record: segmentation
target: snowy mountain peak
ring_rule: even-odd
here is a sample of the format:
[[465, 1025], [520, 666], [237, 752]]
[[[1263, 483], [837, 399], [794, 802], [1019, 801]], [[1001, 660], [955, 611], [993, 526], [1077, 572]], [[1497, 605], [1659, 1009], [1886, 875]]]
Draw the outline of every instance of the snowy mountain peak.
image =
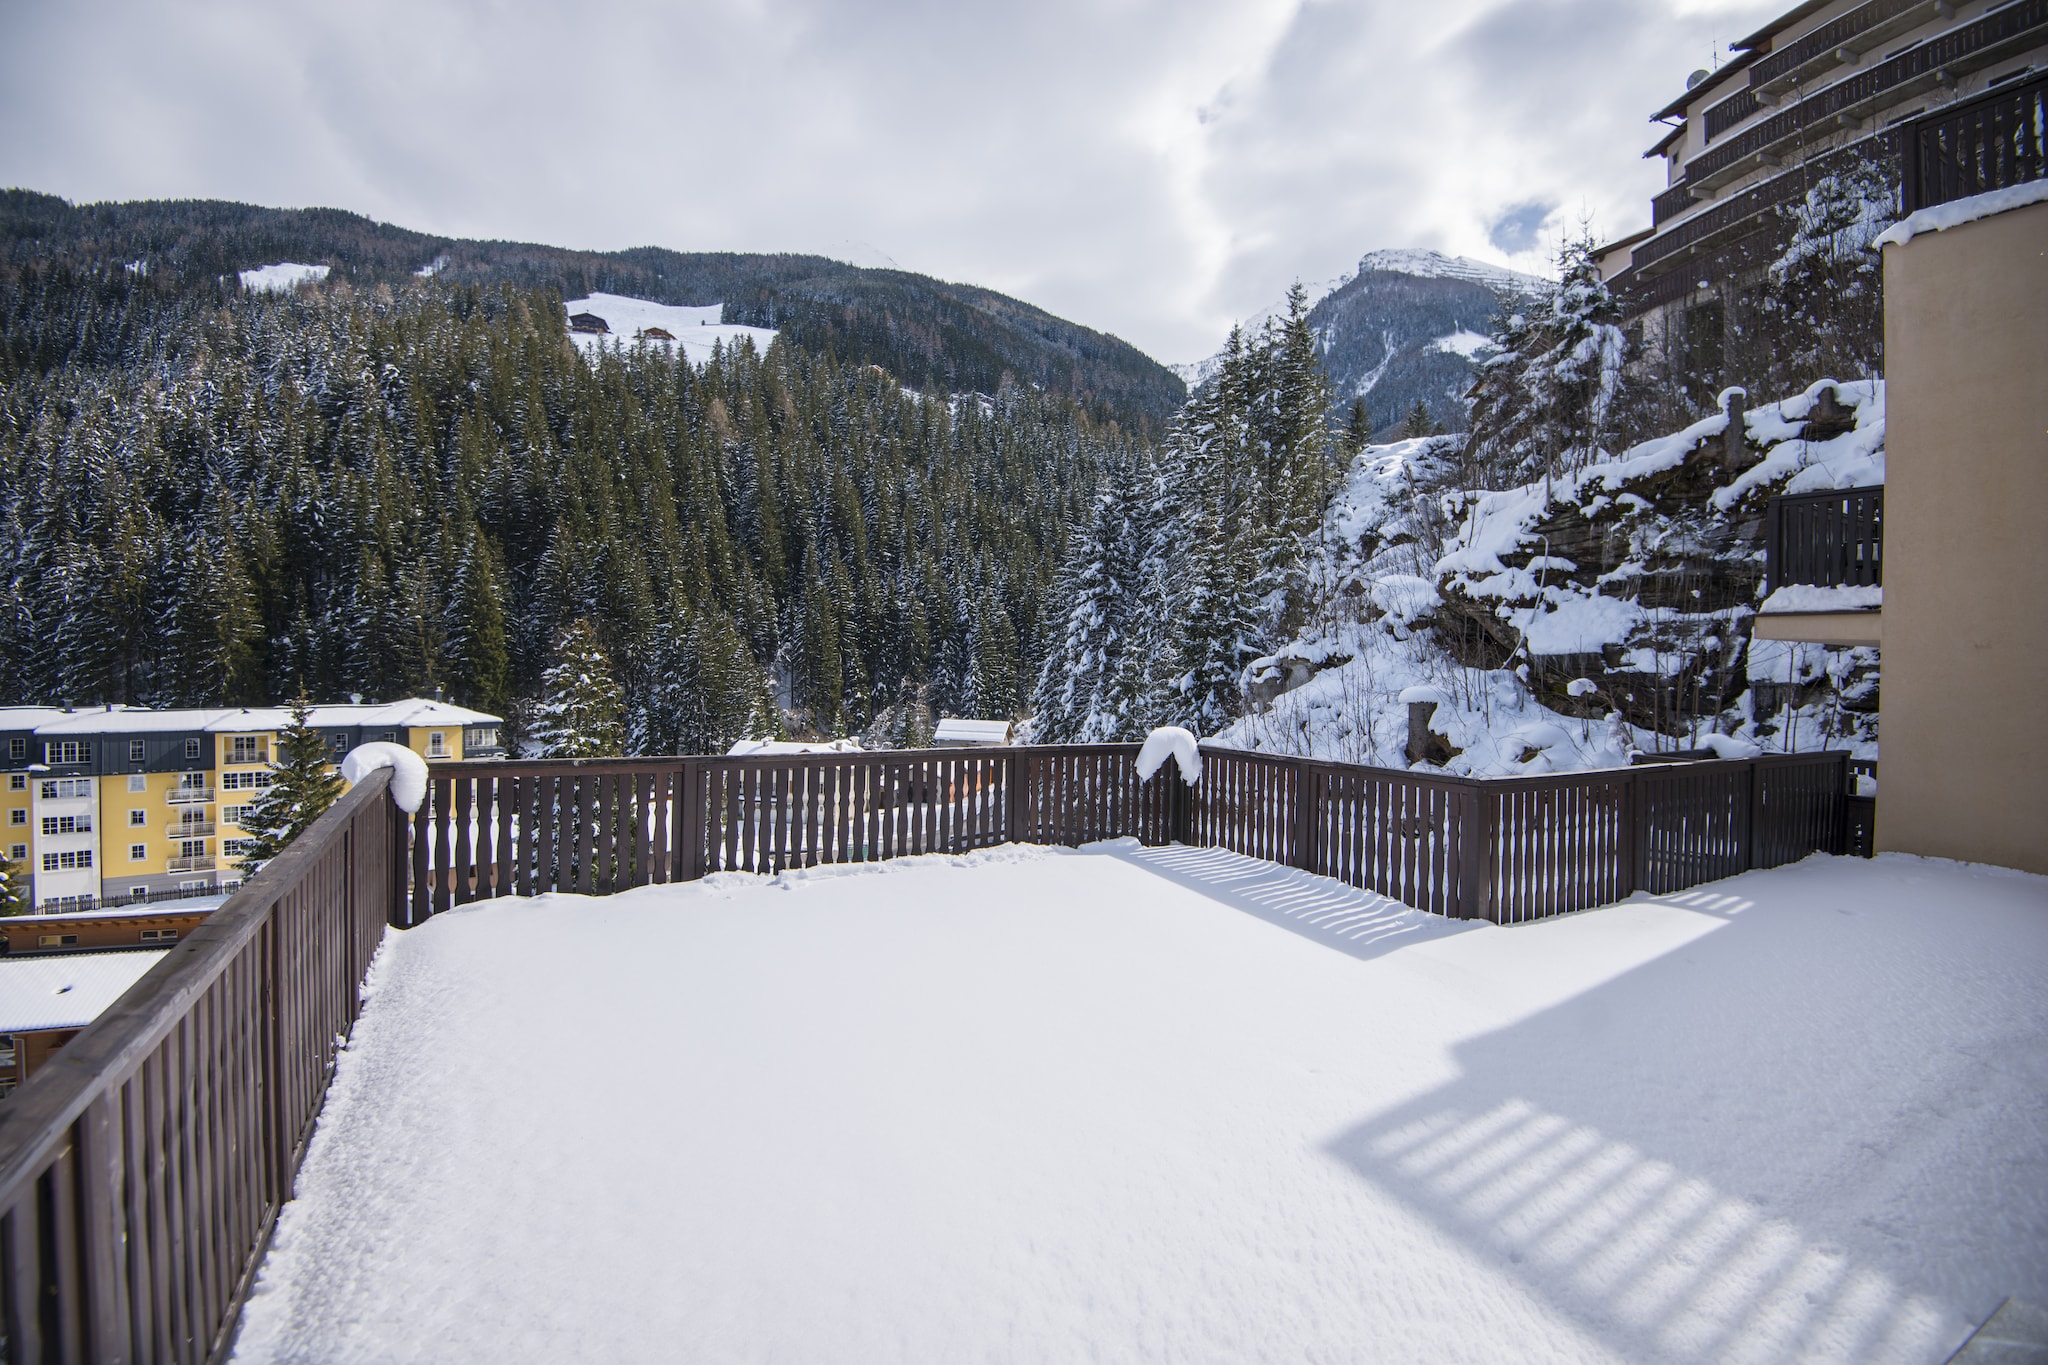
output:
[[1463, 280], [1496, 289], [1530, 292], [1549, 288], [1553, 282], [1538, 276], [1530, 275], [1465, 257], [1450, 257], [1433, 250], [1402, 248], [1369, 252], [1360, 259], [1357, 273], [1382, 272], [1397, 273], [1426, 278], [1449, 278]]

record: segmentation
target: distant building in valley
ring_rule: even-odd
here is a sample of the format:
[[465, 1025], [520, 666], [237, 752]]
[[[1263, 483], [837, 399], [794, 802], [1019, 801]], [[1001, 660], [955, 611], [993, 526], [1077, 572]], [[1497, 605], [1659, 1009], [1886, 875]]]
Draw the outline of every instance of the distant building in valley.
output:
[[[238, 861], [248, 842], [241, 824], [246, 809], [271, 783], [278, 736], [292, 722], [289, 711], [276, 707], [183, 709], [0, 707], [0, 850], [30, 880], [29, 905], [42, 914], [221, 892], [239, 884]], [[430, 761], [502, 757], [501, 718], [438, 701], [411, 699], [385, 704], [316, 706], [308, 721], [327, 743], [333, 763], [362, 742], [383, 741], [406, 745]]]
[[569, 316], [569, 325], [572, 332], [594, 334], [608, 334], [610, 330], [608, 323], [603, 317], [587, 312], [581, 312]]

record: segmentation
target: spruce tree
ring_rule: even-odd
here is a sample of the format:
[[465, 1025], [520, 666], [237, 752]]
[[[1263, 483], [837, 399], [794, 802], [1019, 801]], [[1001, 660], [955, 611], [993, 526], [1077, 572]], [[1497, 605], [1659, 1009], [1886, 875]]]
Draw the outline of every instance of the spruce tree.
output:
[[0, 918], [23, 914], [28, 911], [29, 879], [25, 869], [8, 859], [4, 851], [0, 851]]
[[1368, 445], [1373, 432], [1372, 422], [1363, 396], [1353, 400], [1346, 422], [1343, 443], [1344, 453], [1347, 459]]
[[547, 758], [621, 757], [624, 748], [623, 697], [591, 620], [580, 616], [563, 629], [556, 643], [553, 661], [542, 676], [542, 696], [536, 708], [532, 733]]
[[1418, 396], [1407, 414], [1402, 427], [1402, 439], [1407, 440], [1430, 437], [1440, 434], [1440, 430], [1424, 400]]
[[290, 707], [291, 722], [278, 736], [277, 753], [272, 765], [272, 784], [246, 809], [241, 826], [250, 837], [240, 863], [244, 871], [251, 876], [331, 807], [344, 788], [343, 779], [329, 768], [327, 747], [321, 735], [309, 725], [312, 702], [302, 690]]

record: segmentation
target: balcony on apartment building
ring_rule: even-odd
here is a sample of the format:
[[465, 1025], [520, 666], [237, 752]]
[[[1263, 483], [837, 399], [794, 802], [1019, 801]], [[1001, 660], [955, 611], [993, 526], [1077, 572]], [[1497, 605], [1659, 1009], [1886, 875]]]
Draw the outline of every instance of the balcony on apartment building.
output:
[[[1631, 250], [1629, 267], [1614, 278], [1638, 310], [1671, 301], [1743, 264], [1737, 258], [1772, 213], [1803, 198], [1816, 180], [1872, 158], [1901, 165], [1906, 213], [1939, 199], [1916, 200], [1909, 133], [1886, 124], [1894, 109], [1916, 98], [1948, 92], [1982, 70], [2048, 45], [2048, 0], [2015, 0], [1867, 64], [1873, 49], [1928, 23], [1950, 17], [1959, 6], [1928, 0], [1870, 0], [1750, 63], [1747, 84], [1700, 115], [1707, 146], [1685, 162], [1679, 179], [1652, 200], [1654, 235]], [[2013, 132], [2012, 154], [2025, 159], [2030, 141], [2024, 130], [2040, 116], [2048, 75], [2025, 70], [1996, 77], [1991, 88], [1934, 112], [1996, 120]]]
[[190, 820], [182, 820], [169, 823], [164, 826], [166, 837], [173, 839], [192, 839], [210, 837], [216, 833], [217, 827], [216, 821], [210, 818]]
[[1882, 558], [1884, 487], [1876, 486], [1781, 496], [1770, 500], [1766, 526], [1766, 598], [1755, 621], [1755, 638], [1816, 643], [1836, 647], [1881, 645], [1882, 641]]
[[167, 803], [174, 805], [209, 804], [215, 800], [214, 788], [209, 787], [176, 787], [166, 792]]
[[166, 871], [170, 873], [184, 873], [216, 870], [217, 861], [214, 855], [197, 855], [186, 857], [175, 857], [167, 860]]

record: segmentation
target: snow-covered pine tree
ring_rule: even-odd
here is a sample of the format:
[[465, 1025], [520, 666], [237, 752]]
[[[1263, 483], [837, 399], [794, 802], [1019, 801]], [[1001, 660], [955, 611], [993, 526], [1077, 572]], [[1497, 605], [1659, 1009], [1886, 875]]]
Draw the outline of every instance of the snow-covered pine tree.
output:
[[1597, 459], [1601, 442], [1612, 434], [1612, 420], [1623, 388], [1626, 340], [1619, 326], [1620, 309], [1603, 280], [1590, 234], [1564, 243], [1559, 254], [1561, 281], [1552, 295], [1543, 327], [1544, 350], [1532, 358], [1526, 370], [1531, 431], [1547, 479]]
[[321, 735], [309, 725], [312, 702], [302, 690], [290, 707], [291, 723], [278, 734], [277, 753], [272, 765], [272, 782], [246, 810], [241, 825], [250, 838], [240, 862], [246, 875], [254, 874], [324, 813], [341, 794], [344, 784], [340, 776], [329, 768], [327, 747]]
[[1466, 487], [1493, 488], [1513, 486], [1522, 472], [1536, 466], [1538, 460], [1529, 420], [1530, 391], [1524, 374], [1532, 356], [1541, 348], [1540, 332], [1529, 316], [1525, 300], [1502, 292], [1489, 326], [1492, 354], [1480, 362], [1478, 376], [1468, 398], [1468, 437], [1463, 447], [1463, 479]]
[[1370, 442], [1374, 430], [1364, 397], [1354, 399], [1348, 414], [1342, 441], [1342, 454], [1347, 461]]
[[624, 749], [623, 697], [590, 619], [579, 616], [563, 629], [556, 643], [553, 660], [542, 675], [542, 696], [534, 709], [532, 732], [546, 758], [620, 757]]
[[1243, 710], [1242, 671], [1262, 651], [1264, 614], [1258, 594], [1247, 574], [1247, 555], [1217, 534], [1204, 534], [1204, 522], [1192, 517], [1183, 524], [1187, 537], [1178, 573], [1181, 584], [1176, 603], [1180, 671], [1170, 714], [1172, 723], [1182, 725], [1200, 735], [1213, 734], [1237, 718]]
[[495, 554], [480, 527], [472, 520], [458, 521], [461, 547], [449, 597], [447, 639], [456, 693], [469, 705], [493, 714], [505, 715], [512, 706], [510, 651]]
[[1144, 550], [1133, 513], [1135, 470], [1128, 466], [1110, 471], [1085, 523], [1073, 534], [1057, 600], [1063, 604], [1062, 631], [1041, 669], [1033, 703], [1039, 743], [1101, 742], [1122, 738], [1129, 721], [1128, 692], [1133, 674], [1124, 656], [1133, 644], [1134, 622], [1148, 612], [1157, 615], [1162, 603], [1142, 601]]
[[26, 913], [28, 909], [29, 881], [25, 869], [8, 859], [4, 850], [0, 850], [0, 917], [9, 917]]
[[1769, 268], [1763, 304], [1776, 345], [1777, 387], [1798, 390], [1821, 378], [1871, 373], [1879, 366], [1882, 337], [1882, 259], [1870, 243], [1898, 218], [1899, 192], [1889, 171], [1866, 155], [1819, 179], [1802, 199], [1778, 210], [1790, 228], [1785, 248]]
[[1404, 420], [1400, 434], [1405, 441], [1439, 435], [1439, 428], [1423, 398], [1419, 397], [1414, 402]]

